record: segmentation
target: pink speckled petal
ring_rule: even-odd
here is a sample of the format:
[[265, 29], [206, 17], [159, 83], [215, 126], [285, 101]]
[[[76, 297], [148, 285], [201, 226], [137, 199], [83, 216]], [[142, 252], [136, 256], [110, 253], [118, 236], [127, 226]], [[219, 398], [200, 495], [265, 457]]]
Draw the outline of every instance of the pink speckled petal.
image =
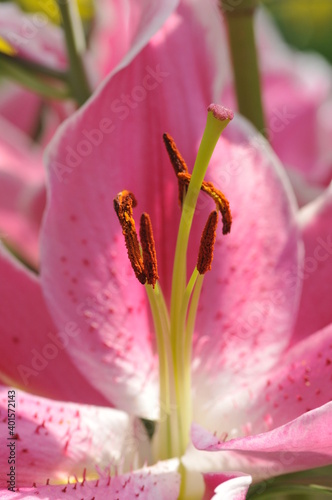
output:
[[91, 52], [90, 56], [93, 60], [99, 74], [99, 79], [103, 78], [115, 68], [121, 61], [121, 65], [126, 64], [135, 56], [159, 28], [175, 8], [180, 0], [162, 0], [156, 3], [148, 0], [140, 0], [136, 2], [131, 2], [128, 0], [99, 0], [96, 11], [95, 27], [92, 36]]
[[332, 403], [328, 403], [320, 407], [306, 413], [280, 427], [264, 433], [237, 439], [225, 441], [211, 434], [197, 425], [192, 425], [192, 437], [194, 445], [200, 450], [205, 450], [211, 452], [225, 451], [229, 450], [234, 451], [238, 454], [240, 461], [242, 456], [248, 460], [247, 469], [256, 480], [292, 472], [331, 464], [332, 456]]
[[[107, 468], [120, 466], [125, 459], [133, 460], [135, 442], [133, 431], [133, 425], [129, 417], [125, 413], [115, 410], [91, 406], [60, 402], [36, 397], [13, 388], [2, 386], [0, 390], [0, 409], [1, 443], [3, 451], [0, 458], [0, 466], [2, 471], [9, 471], [8, 461], [9, 451], [5, 452], [7, 443], [12, 443], [12, 449], [15, 449], [17, 486], [30, 487], [34, 484], [46, 484], [47, 479], [66, 483], [69, 476], [74, 475], [81, 477], [85, 468], [87, 476], [92, 475], [97, 476], [97, 467], [101, 470]], [[17, 435], [17, 440], [13, 443], [10, 435], [12, 420], [16, 420], [14, 431]], [[1, 488], [7, 487], [6, 476], [2, 473], [0, 483]], [[10, 404], [8, 409], [8, 402], [15, 402], [14, 406]], [[8, 423], [8, 410], [10, 413], [10, 420]]]
[[275, 428], [281, 426], [307, 412], [325, 404], [331, 400], [332, 360], [332, 323], [328, 327], [298, 343], [283, 356], [278, 366], [269, 373], [256, 387], [252, 387], [252, 390], [257, 396], [249, 402], [246, 417], [250, 425], [251, 432], [256, 433]]
[[73, 322], [68, 322], [62, 331], [57, 330], [47, 310], [40, 288], [39, 279], [15, 260], [1, 245], [0, 250], [0, 336], [1, 340], [0, 379], [9, 380], [24, 389], [44, 396], [66, 400], [105, 405], [107, 401], [96, 391], [74, 366], [65, 351], [65, 346], [70, 345], [73, 335], [79, 335], [78, 326]]
[[180, 475], [176, 472], [177, 466], [177, 461], [173, 460], [166, 462], [161, 462], [151, 467], [146, 467], [129, 474], [125, 474], [91, 481], [87, 480], [69, 484], [43, 486], [34, 488], [20, 488], [19, 493], [13, 493], [6, 491], [0, 490], [1, 496], [4, 500], [26, 499], [28, 500], [38, 498], [45, 500], [58, 500], [63, 498], [67, 498], [81, 500], [83, 494], [85, 498], [131, 500], [134, 498], [144, 498], [144, 500], [175, 500], [178, 498], [180, 482]]
[[[189, 165], [193, 164], [206, 119], [206, 109], [211, 101], [211, 83], [214, 70], [203, 43], [206, 33], [193, 13], [185, 6], [181, 6], [140, 54], [125, 68], [106, 81], [93, 98], [61, 128], [48, 152], [47, 162], [49, 171], [50, 199], [43, 230], [43, 255], [42, 278], [47, 300], [55, 321], [60, 329], [69, 319], [77, 322], [83, 334], [71, 345], [70, 354], [80, 370], [89, 373], [90, 382], [122, 409], [152, 418], [158, 416], [157, 366], [153, 349], [153, 331], [145, 291], [134, 275], [127, 257], [123, 235], [113, 207], [113, 198], [124, 189], [133, 191], [139, 203], [134, 213], [136, 221], [144, 210], [151, 215], [156, 244], [160, 282], [168, 301], [177, 225], [180, 216], [177, 198], [177, 182], [163, 145], [162, 134], [166, 131], [172, 133]], [[190, 50], [194, 41], [202, 40], [198, 50]], [[184, 81], [190, 82], [190, 96], [187, 90]], [[192, 255], [191, 262], [195, 262], [197, 255]], [[200, 75], [197, 79], [197, 67]]]
[[248, 489], [252, 481], [251, 476], [240, 472], [230, 472], [225, 474], [219, 473], [210, 473], [204, 474], [205, 487], [206, 487], [203, 500], [245, 500]]
[[[223, 237], [219, 228], [211, 272], [205, 276], [195, 329], [193, 361], [194, 373], [195, 400], [194, 417], [196, 421], [205, 424], [213, 420], [220, 410], [221, 401], [230, 396], [230, 386], [234, 402], [244, 387], [249, 391], [252, 383], [278, 361], [280, 354], [287, 346], [292, 332], [298, 305], [300, 280], [293, 279], [291, 284], [285, 279], [299, 264], [300, 239], [296, 226], [293, 199], [277, 159], [268, 145], [254, 130], [237, 116], [223, 134], [227, 141], [220, 141], [206, 176], [228, 196], [233, 217], [231, 234]], [[201, 210], [197, 217], [204, 219], [206, 213]]]
[[27, 14], [22, 12], [17, 6], [10, 3], [5, 3], [0, 5], [0, 36], [10, 44], [16, 51], [18, 56], [28, 59], [55, 69], [65, 69], [66, 65], [66, 52], [62, 28], [50, 22], [46, 15], [41, 13]]
[[[243, 384], [242, 388], [235, 390], [235, 382], [226, 396], [219, 398], [215, 397], [212, 415], [204, 421], [201, 419], [200, 423], [211, 432], [216, 432], [225, 439], [230, 439], [262, 433], [278, 428], [316, 408], [323, 406], [331, 400], [332, 360], [332, 324], [299, 343], [282, 355], [278, 364], [266, 374], [247, 384]], [[243, 469], [242, 464], [236, 464], [230, 456], [228, 465], [226, 457], [222, 463], [224, 468], [235, 467]], [[188, 469], [195, 458], [188, 455]], [[203, 463], [202, 470], [207, 470]], [[198, 420], [194, 414], [194, 421]]]
[[332, 270], [332, 184], [316, 201], [303, 208], [299, 213], [299, 223], [303, 236], [305, 247], [305, 252], [304, 267], [299, 277], [303, 280], [303, 290], [300, 305], [299, 313], [295, 328], [293, 343], [305, 337], [324, 327], [332, 322], [331, 294]]

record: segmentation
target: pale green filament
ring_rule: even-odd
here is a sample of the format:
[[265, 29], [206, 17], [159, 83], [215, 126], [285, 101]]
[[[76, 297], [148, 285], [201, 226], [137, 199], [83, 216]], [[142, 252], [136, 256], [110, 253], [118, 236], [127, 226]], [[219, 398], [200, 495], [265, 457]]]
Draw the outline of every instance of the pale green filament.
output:
[[174, 451], [174, 446], [172, 439], [176, 440], [171, 431], [171, 378], [173, 365], [170, 344], [170, 338], [169, 317], [162, 292], [157, 282], [154, 290], [149, 284], [145, 286], [149, 301], [155, 328], [158, 354], [159, 358], [159, 375], [160, 397], [160, 418], [158, 434], [159, 441], [158, 444], [158, 457], [163, 460], [173, 456]]

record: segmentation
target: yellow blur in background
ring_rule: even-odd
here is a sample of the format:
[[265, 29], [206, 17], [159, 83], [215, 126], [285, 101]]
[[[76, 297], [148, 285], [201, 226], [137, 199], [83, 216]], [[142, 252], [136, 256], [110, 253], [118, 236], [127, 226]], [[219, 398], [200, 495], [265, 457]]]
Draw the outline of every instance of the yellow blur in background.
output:
[[332, 62], [332, 0], [262, 0], [265, 5], [275, 18], [287, 42], [302, 50], [315, 50], [319, 52]]
[[[60, 17], [56, 1], [54, 0], [15, 0], [15, 4], [16, 3], [24, 10], [28, 12], [41, 12], [45, 14], [50, 18], [52, 22], [59, 24], [60, 20]], [[93, 0], [77, 0], [79, 10], [81, 17], [83, 21], [89, 21], [93, 17], [94, 11], [94, 4]]]

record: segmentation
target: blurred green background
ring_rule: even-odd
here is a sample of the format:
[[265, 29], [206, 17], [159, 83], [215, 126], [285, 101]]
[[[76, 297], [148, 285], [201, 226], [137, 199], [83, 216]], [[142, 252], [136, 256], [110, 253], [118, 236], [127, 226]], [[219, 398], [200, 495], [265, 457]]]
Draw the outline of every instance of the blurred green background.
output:
[[315, 50], [321, 53], [332, 63], [332, 0], [262, 0], [265, 5], [275, 18], [287, 42], [296, 47], [302, 50]]

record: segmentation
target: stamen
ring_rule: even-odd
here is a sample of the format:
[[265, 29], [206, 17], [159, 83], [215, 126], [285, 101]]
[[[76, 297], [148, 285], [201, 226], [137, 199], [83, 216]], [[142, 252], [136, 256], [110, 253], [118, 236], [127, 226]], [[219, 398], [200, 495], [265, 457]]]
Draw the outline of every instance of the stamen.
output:
[[[188, 169], [186, 164], [177, 147], [173, 139], [168, 133], [163, 134], [163, 138], [166, 148], [168, 154], [176, 175], [180, 173], [187, 173]], [[184, 194], [185, 196], [187, 186], [183, 182], [178, 176], [178, 184], [179, 193], [178, 197], [179, 201], [179, 205], [182, 207], [183, 200]]]
[[122, 232], [125, 238], [125, 242], [130, 262], [134, 271], [135, 275], [141, 284], [145, 284], [147, 279], [144, 269], [144, 263], [140, 253], [140, 249], [135, 224], [133, 217], [133, 208], [138, 204], [134, 196], [131, 192], [125, 190], [120, 192], [114, 200], [114, 208], [116, 212], [122, 228]]
[[[201, 185], [201, 190], [206, 193], [215, 201], [217, 208], [220, 212], [222, 217], [223, 225], [223, 234], [228, 234], [231, 229], [232, 218], [229, 203], [226, 197], [222, 192], [215, 188], [212, 182], [203, 181]], [[191, 179], [191, 175], [187, 173], [183, 173], [179, 172], [178, 177], [188, 186]]]
[[199, 251], [197, 263], [197, 269], [200, 274], [204, 274], [211, 269], [213, 259], [213, 255], [214, 247], [216, 236], [216, 230], [218, 222], [218, 211], [214, 211], [210, 213], [202, 234]]
[[163, 137], [163, 138], [166, 148], [168, 154], [173, 167], [176, 174], [180, 172], [188, 172], [188, 170], [187, 166], [176, 145], [173, 139], [169, 134], [165, 133], [164, 132]]
[[223, 229], [222, 231], [224, 235], [229, 233], [231, 229], [232, 217], [230, 209], [229, 202], [225, 195], [219, 190], [215, 188], [212, 182], [203, 181], [201, 189], [211, 197], [215, 202], [221, 214], [223, 223]]
[[154, 240], [151, 221], [149, 215], [146, 213], [142, 213], [140, 221], [140, 238], [142, 250], [144, 267], [144, 271], [146, 275], [147, 283], [153, 286], [153, 289], [158, 279], [159, 279], [157, 265], [157, 260]]

